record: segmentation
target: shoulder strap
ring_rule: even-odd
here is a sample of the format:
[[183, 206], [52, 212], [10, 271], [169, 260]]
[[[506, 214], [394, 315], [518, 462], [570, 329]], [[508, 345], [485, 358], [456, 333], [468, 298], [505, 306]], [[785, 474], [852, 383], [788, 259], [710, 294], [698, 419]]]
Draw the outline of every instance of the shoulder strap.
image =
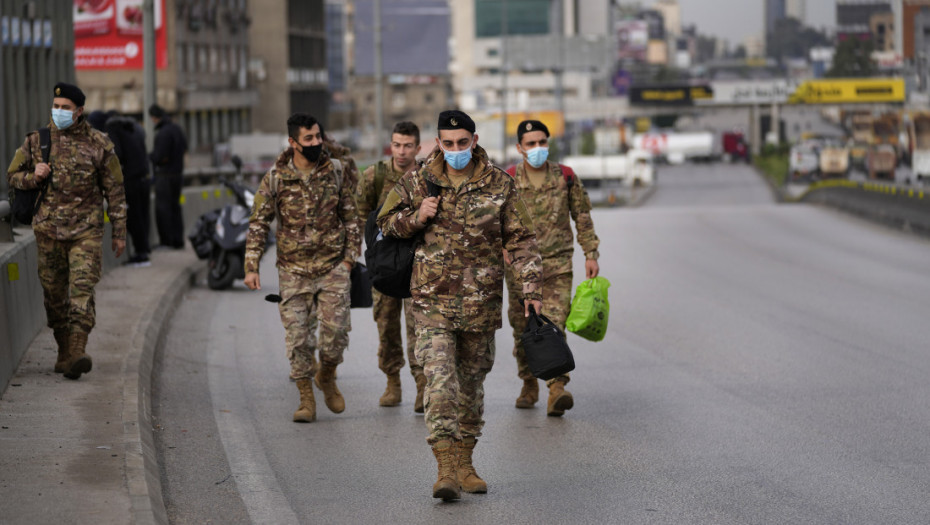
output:
[[337, 185], [337, 189], [341, 190], [343, 179], [343, 169], [342, 162], [338, 159], [333, 156], [330, 160], [333, 165], [334, 170], [336, 178]]
[[510, 166], [504, 170], [506, 173], [512, 177], [515, 177], [516, 173], [516, 165], [512, 165]]
[[42, 156], [42, 160], [44, 163], [48, 163], [50, 158], [50, 131], [49, 127], [39, 128], [38, 132], [40, 141], [39, 143]]
[[571, 168], [561, 164], [557, 164], [560, 170], [570, 192], [574, 184], [575, 180], [575, 174]]
[[387, 167], [385, 161], [382, 160], [376, 163], [375, 167], [374, 180], [374, 185], [376, 198], [380, 199], [383, 189], [385, 179], [387, 175]]

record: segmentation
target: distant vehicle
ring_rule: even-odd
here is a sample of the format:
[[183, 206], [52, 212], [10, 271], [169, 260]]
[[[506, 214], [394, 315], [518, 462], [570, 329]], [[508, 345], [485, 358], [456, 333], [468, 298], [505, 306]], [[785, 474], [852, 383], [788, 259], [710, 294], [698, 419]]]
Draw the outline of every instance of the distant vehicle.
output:
[[715, 134], [709, 131], [679, 132], [672, 131], [668, 132], [651, 132], [635, 135], [633, 139], [633, 148], [651, 152], [656, 159], [664, 160], [671, 164], [681, 164], [687, 161], [710, 161], [717, 160], [720, 155], [719, 146], [716, 142]]
[[873, 117], [870, 115], [861, 114], [857, 115], [852, 115], [850, 123], [850, 133], [854, 141], [859, 143], [872, 144], [873, 142], [873, 125], [872, 127]]
[[618, 181], [633, 186], [652, 185], [655, 181], [656, 177], [652, 154], [648, 151], [637, 149], [631, 149], [625, 154], [620, 154], [596, 156], [566, 156], [561, 163], [572, 168], [579, 179], [587, 186], [597, 187], [606, 181]]
[[895, 170], [897, 158], [896, 152], [893, 146], [889, 144], [878, 144], [870, 147], [867, 158], [867, 166], [870, 179], [886, 178], [893, 181], [895, 178]]
[[912, 171], [915, 178], [919, 181], [930, 179], [930, 114], [921, 114], [914, 117], [912, 121], [913, 131], [912, 135], [913, 145], [911, 156]]
[[750, 159], [749, 148], [742, 133], [738, 132], [724, 132], [722, 138], [723, 160], [729, 162], [744, 161], [749, 163]]
[[819, 151], [819, 172], [821, 177], [847, 177], [850, 169], [850, 152], [848, 147], [841, 142], [836, 140], [825, 141], [823, 146]]
[[798, 143], [791, 147], [789, 154], [789, 181], [809, 180], [817, 177], [819, 173], [819, 145], [816, 141], [807, 140]]

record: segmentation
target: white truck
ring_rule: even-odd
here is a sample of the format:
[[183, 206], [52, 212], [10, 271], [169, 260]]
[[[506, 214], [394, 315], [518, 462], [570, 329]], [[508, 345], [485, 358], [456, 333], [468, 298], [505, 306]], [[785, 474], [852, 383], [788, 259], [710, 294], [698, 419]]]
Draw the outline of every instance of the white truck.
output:
[[578, 178], [587, 186], [597, 187], [612, 182], [619, 182], [625, 185], [634, 186], [647, 186], [654, 183], [656, 177], [652, 154], [648, 151], [639, 149], [633, 149], [624, 154], [618, 154], [594, 156], [567, 156], [560, 163], [572, 168]]
[[717, 160], [721, 155], [721, 148], [714, 132], [706, 131], [679, 132], [675, 131], [651, 132], [634, 135], [632, 148], [650, 151], [656, 158], [663, 159], [671, 164], [681, 164], [687, 161], [710, 161]]
[[914, 178], [918, 181], [925, 182], [930, 179], [930, 115], [926, 114], [919, 114], [913, 118], [913, 143], [911, 155], [912, 170]]

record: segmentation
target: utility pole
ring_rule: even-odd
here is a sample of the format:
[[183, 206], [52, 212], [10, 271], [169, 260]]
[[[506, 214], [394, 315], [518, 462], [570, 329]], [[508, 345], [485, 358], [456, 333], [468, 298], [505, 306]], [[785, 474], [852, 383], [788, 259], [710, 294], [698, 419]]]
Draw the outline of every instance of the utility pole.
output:
[[383, 120], [383, 85], [382, 42], [382, 29], [381, 0], [374, 0], [374, 42], [375, 98], [376, 106], [375, 129], [375, 143], [379, 145], [377, 155], [381, 155], [382, 134], [384, 125]]
[[147, 150], [152, 151], [154, 142], [154, 125], [147, 109], [157, 102], [156, 96], [157, 84], [156, 69], [155, 30], [155, 9], [154, 0], [143, 0], [143, 68], [144, 72], [143, 87], [143, 106], [144, 126]]
[[564, 99], [564, 87], [563, 87], [565, 67], [564, 44], [565, 23], [564, 22], [564, 2], [561, 0], [556, 1], [557, 10], [555, 27], [556, 35], [557, 54], [558, 58], [557, 65], [554, 69], [555, 79], [555, 95], [557, 107], [557, 111], [561, 117], [563, 122], [563, 131], [562, 136], [556, 139], [559, 149], [559, 154], [563, 156], [567, 155], [565, 130], [567, 129], [566, 123]]
[[502, 81], [501, 104], [501, 157], [500, 161], [501, 165], [506, 164], [507, 132], [507, 51], [507, 37], [508, 33], [507, 10], [507, 0], [501, 0], [501, 73]]

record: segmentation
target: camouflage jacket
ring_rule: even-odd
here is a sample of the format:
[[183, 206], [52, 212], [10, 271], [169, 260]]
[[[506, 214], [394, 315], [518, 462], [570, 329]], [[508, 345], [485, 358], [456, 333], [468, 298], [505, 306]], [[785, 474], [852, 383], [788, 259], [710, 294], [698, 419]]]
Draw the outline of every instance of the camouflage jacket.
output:
[[[104, 228], [104, 201], [109, 220], [112, 224], [112, 234], [114, 239], [126, 239], [126, 206], [122, 171], [112, 143], [106, 134], [92, 128], [85, 118], [81, 117], [76, 123], [64, 130], [59, 130], [53, 123], [49, 124], [51, 138], [50, 161], [51, 172], [46, 192], [33, 219], [34, 231], [59, 240], [69, 240], [88, 235], [102, 236]], [[31, 189], [38, 187], [34, 172], [36, 164], [42, 162], [38, 132], [31, 132], [16, 153], [8, 169], [7, 175], [10, 188]]]
[[[403, 176], [388, 196], [377, 221], [385, 234], [406, 239], [424, 231], [424, 239], [416, 251], [411, 287], [414, 319], [419, 324], [463, 331], [490, 331], [501, 327], [504, 264], [502, 251], [505, 247], [514, 257], [514, 266], [522, 275], [524, 298], [541, 300], [541, 263], [531, 220], [510, 176], [490, 162], [481, 146], [475, 148], [473, 160], [477, 165], [471, 177], [456, 190], [444, 172], [445, 162], [441, 150], [435, 149], [425, 164]], [[416, 215], [422, 202], [428, 196], [427, 179], [440, 187], [440, 199], [437, 215], [425, 225], [418, 223]]]
[[557, 163], [547, 161], [547, 172], [542, 185], [538, 188], [533, 185], [527, 174], [524, 161], [515, 166], [514, 182], [529, 212], [537, 232], [537, 241], [543, 261], [544, 272], [546, 276], [568, 273], [572, 271], [573, 238], [570, 220], [574, 220], [578, 241], [584, 252], [586, 259], [597, 260], [599, 243], [590, 214], [591, 208], [590, 200], [580, 180], [576, 176], [570, 190]]
[[363, 172], [358, 185], [357, 201], [360, 219], [364, 222], [370, 213], [383, 203], [395, 184], [400, 180], [404, 173], [395, 171], [393, 165], [393, 157], [378, 162], [374, 165], [370, 166]]
[[277, 268], [312, 278], [324, 275], [343, 260], [354, 263], [360, 252], [361, 235], [358, 226], [354, 187], [344, 171], [341, 185], [328, 155], [324, 150], [316, 169], [308, 176], [303, 176], [293, 163], [293, 150], [289, 148], [280, 155], [275, 164], [263, 177], [254, 200], [246, 246], [245, 271], [257, 273], [271, 222], [277, 218]]

